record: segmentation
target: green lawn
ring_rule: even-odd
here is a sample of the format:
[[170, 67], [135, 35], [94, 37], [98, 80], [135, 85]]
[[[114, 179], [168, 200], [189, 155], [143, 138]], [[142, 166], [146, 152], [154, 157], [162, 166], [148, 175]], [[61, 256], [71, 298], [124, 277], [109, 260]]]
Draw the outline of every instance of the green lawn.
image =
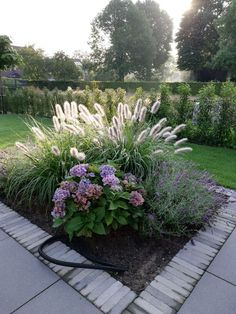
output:
[[[23, 142], [32, 134], [25, 123], [30, 123], [30, 118], [26, 116], [22, 115], [6, 114], [8, 115], [0, 115], [0, 149], [3, 149], [14, 145], [16, 141], [23, 141]], [[39, 118], [41, 119], [37, 119], [37, 121], [46, 125], [50, 125], [51, 124], [51, 120], [46, 118]]]
[[[186, 158], [193, 161], [197, 163], [201, 169], [207, 170], [213, 175], [217, 182], [224, 186], [236, 189], [236, 150], [222, 148], [191, 144], [193, 148], [193, 153], [186, 154]], [[25, 124], [25, 121], [29, 123], [29, 119], [27, 116], [11, 115], [0, 115], [0, 150], [14, 145], [15, 141], [20, 141], [24, 142], [30, 135], [30, 132], [28, 128]], [[38, 121], [48, 126], [52, 124], [50, 119], [42, 118], [43, 119], [38, 119]]]
[[186, 154], [186, 158], [193, 161], [198, 164], [200, 169], [208, 170], [214, 177], [217, 182], [226, 187], [236, 189], [236, 149], [229, 149], [216, 147], [212, 147], [201, 145], [191, 144], [193, 151], [192, 153]]

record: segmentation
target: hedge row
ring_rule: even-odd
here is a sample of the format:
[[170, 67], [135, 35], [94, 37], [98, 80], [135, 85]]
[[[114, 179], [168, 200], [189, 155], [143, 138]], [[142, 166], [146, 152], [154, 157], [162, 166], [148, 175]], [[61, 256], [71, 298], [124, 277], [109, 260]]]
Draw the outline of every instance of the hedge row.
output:
[[[130, 82], [126, 82], [104, 81], [26, 81], [20, 80], [20, 83], [24, 86], [32, 86], [37, 87], [41, 89], [46, 88], [52, 90], [56, 88], [63, 91], [67, 90], [68, 86], [74, 89], [78, 88], [83, 90], [87, 86], [92, 89], [97, 88], [104, 91], [106, 89], [115, 89], [120, 88], [124, 89], [128, 92], [134, 92], [137, 88], [141, 87], [145, 91], [149, 91], [153, 89], [159, 92], [162, 82], [153, 81], [147, 82], [148, 81]], [[191, 89], [191, 95], [196, 96], [200, 90], [200, 89], [210, 84], [211, 83], [197, 82], [188, 82]], [[175, 82], [171, 83], [166, 83], [169, 87], [172, 93], [176, 94], [179, 87], [183, 83], [179, 82]], [[223, 83], [219, 82], [214, 83], [216, 90], [216, 94], [220, 94], [221, 87]]]

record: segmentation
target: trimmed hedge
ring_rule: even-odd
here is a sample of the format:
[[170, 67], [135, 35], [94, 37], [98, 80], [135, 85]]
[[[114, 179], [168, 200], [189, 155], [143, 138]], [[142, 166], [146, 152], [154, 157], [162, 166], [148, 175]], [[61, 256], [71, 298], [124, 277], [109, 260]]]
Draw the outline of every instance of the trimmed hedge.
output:
[[[74, 89], [78, 88], [81, 89], [85, 89], [86, 86], [89, 86], [91, 89], [98, 88], [102, 90], [109, 89], [115, 89], [120, 88], [124, 89], [128, 92], [134, 92], [137, 88], [141, 87], [145, 91], [149, 91], [153, 89], [159, 91], [162, 83], [157, 81], [149, 81], [127, 82], [103, 81], [20, 81], [23, 83], [29, 85], [27, 86], [32, 86], [40, 88], [40, 89], [45, 88], [52, 90], [56, 88], [63, 91], [67, 90], [68, 86]], [[197, 95], [200, 89], [210, 84], [211, 83], [199, 82], [189, 82], [190, 89], [193, 96]], [[174, 82], [172, 83], [165, 83], [169, 86], [170, 90], [173, 94], [177, 94], [178, 88], [183, 84], [180, 82]], [[221, 87], [223, 83], [219, 82], [214, 83], [216, 90], [216, 94], [219, 95], [220, 93]]]

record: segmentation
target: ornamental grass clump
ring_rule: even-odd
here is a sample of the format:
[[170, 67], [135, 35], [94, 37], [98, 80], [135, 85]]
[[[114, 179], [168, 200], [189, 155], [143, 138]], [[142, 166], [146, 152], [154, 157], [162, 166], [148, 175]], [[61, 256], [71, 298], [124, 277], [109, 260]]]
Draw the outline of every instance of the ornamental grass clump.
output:
[[180, 125], [174, 129], [166, 124], [168, 119], [164, 118], [152, 125], [150, 117], [158, 111], [160, 104], [157, 100], [150, 109], [148, 102], [144, 103], [139, 99], [133, 109], [128, 104], [118, 103], [116, 114], [109, 120], [101, 104], [95, 103], [92, 113], [85, 105], [65, 102], [63, 108], [58, 103], [55, 107], [55, 116], [53, 116], [53, 129], [45, 128], [37, 124], [31, 128], [35, 139], [33, 145], [27, 146], [18, 143], [17, 147], [23, 151], [25, 158], [17, 162], [10, 172], [6, 188], [8, 197], [18, 202], [23, 201], [29, 204], [35, 202], [44, 208], [50, 207], [53, 193], [60, 182], [68, 175], [68, 171], [76, 164], [83, 161], [86, 155], [86, 162], [94, 164], [104, 164], [111, 161], [120, 167], [122, 171], [132, 173], [143, 180], [153, 168], [162, 161], [173, 158], [175, 154], [191, 151], [191, 148], [178, 148], [185, 141], [178, 140], [178, 134], [184, 129], [185, 125]]
[[115, 230], [121, 226], [128, 225], [138, 229], [141, 217], [143, 217], [143, 211], [142, 206], [144, 203], [144, 196], [145, 192], [141, 183], [134, 175], [124, 173], [112, 165], [103, 165], [99, 166], [91, 164], [77, 164], [69, 170], [69, 175], [60, 185], [56, 190], [53, 197], [54, 207], [52, 211], [52, 215], [54, 219], [54, 228], [63, 225], [71, 240], [74, 235], [79, 236], [91, 236], [95, 234], [103, 235], [108, 234], [111, 230]]

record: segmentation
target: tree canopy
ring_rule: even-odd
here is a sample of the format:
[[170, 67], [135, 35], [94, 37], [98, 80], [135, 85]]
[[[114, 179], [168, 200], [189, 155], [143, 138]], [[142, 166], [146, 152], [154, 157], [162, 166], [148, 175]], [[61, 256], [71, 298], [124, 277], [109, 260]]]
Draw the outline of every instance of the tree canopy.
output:
[[94, 61], [99, 66], [107, 70], [113, 71], [119, 80], [123, 80], [125, 75], [129, 73], [135, 73], [138, 79], [150, 79], [153, 70], [159, 67], [168, 59], [170, 48], [170, 44], [172, 36], [172, 23], [168, 15], [164, 12], [160, 10], [159, 6], [155, 1], [147, 0], [143, 2], [139, 1], [135, 4], [130, 0], [111, 0], [105, 8], [95, 19], [92, 24], [92, 31], [90, 44]]
[[190, 10], [185, 13], [181, 22], [180, 28], [176, 38], [178, 53], [178, 66], [180, 70], [191, 70], [196, 72], [205, 68], [211, 67], [212, 60], [219, 48], [219, 34], [217, 28], [216, 21], [221, 15], [224, 8], [224, 4], [228, 1], [220, 0], [192, 0], [192, 5]]
[[5, 70], [14, 66], [20, 61], [20, 58], [18, 54], [11, 46], [11, 41], [9, 37], [5, 35], [1, 36], [0, 37], [0, 70]]
[[236, 77], [236, 0], [231, 0], [228, 5], [225, 9], [224, 13], [217, 23], [219, 33], [220, 37], [219, 44], [219, 49], [213, 60], [213, 65], [216, 67], [221, 67], [228, 70], [231, 76], [235, 79]]

